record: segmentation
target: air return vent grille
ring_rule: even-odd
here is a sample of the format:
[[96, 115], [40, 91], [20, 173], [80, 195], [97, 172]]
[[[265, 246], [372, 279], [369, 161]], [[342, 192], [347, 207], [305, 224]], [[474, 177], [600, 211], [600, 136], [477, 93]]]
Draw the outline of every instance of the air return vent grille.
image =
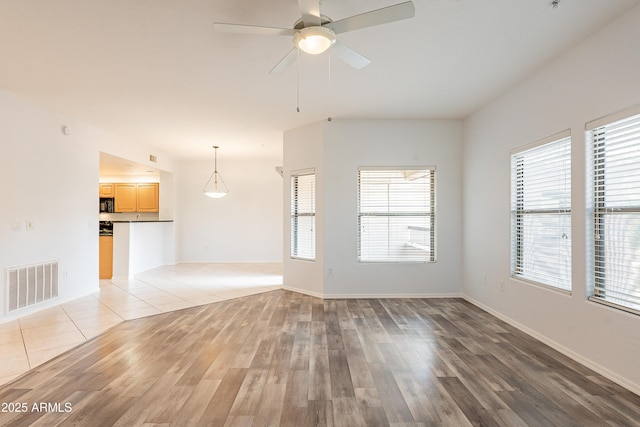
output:
[[6, 312], [11, 312], [58, 297], [58, 261], [54, 261], [44, 263], [25, 266], [6, 268], [5, 294], [6, 296], [5, 302]]

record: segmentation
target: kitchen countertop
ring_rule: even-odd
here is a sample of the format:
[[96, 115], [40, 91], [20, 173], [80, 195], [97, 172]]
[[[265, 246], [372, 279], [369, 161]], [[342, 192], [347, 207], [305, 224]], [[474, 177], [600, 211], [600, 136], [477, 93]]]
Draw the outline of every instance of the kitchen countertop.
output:
[[110, 222], [115, 223], [138, 223], [153, 222], [151, 223], [160, 222], [172, 222], [175, 220], [153, 220], [145, 219], [142, 219], [138, 220], [113, 220]]

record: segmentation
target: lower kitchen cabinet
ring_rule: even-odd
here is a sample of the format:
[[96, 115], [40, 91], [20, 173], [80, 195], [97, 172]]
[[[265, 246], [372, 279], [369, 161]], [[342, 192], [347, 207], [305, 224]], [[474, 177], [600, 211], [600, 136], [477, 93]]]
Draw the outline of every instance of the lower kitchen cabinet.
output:
[[99, 279], [112, 279], [113, 263], [113, 236], [99, 236]]

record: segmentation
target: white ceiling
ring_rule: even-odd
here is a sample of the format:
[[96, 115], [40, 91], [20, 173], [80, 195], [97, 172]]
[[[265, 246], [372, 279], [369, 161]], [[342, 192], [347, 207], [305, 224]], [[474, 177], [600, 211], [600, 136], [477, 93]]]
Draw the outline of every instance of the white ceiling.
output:
[[[338, 39], [372, 60], [370, 66], [357, 71], [326, 53], [317, 57], [300, 56], [300, 113], [296, 112], [296, 65], [277, 76], [268, 72], [293, 45], [289, 37], [215, 33], [212, 25], [215, 21], [290, 28], [300, 15], [296, 0], [0, 0], [0, 87], [22, 95], [48, 107], [181, 158], [211, 157], [211, 145], [220, 145], [220, 156], [281, 156], [283, 131], [331, 117], [338, 118], [464, 118], [589, 34], [640, 3], [640, 0], [561, 0], [558, 8], [552, 8], [549, 0], [415, 0], [416, 18], [338, 35]], [[320, 11], [335, 20], [400, 2], [402, 0], [323, 0]]]

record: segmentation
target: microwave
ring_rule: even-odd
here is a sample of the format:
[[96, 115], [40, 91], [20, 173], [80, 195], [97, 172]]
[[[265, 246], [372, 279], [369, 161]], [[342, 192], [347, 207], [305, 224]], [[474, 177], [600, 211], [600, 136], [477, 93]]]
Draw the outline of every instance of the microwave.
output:
[[99, 211], [101, 213], [113, 213], [114, 211], [114, 199], [112, 198], [100, 198]]

